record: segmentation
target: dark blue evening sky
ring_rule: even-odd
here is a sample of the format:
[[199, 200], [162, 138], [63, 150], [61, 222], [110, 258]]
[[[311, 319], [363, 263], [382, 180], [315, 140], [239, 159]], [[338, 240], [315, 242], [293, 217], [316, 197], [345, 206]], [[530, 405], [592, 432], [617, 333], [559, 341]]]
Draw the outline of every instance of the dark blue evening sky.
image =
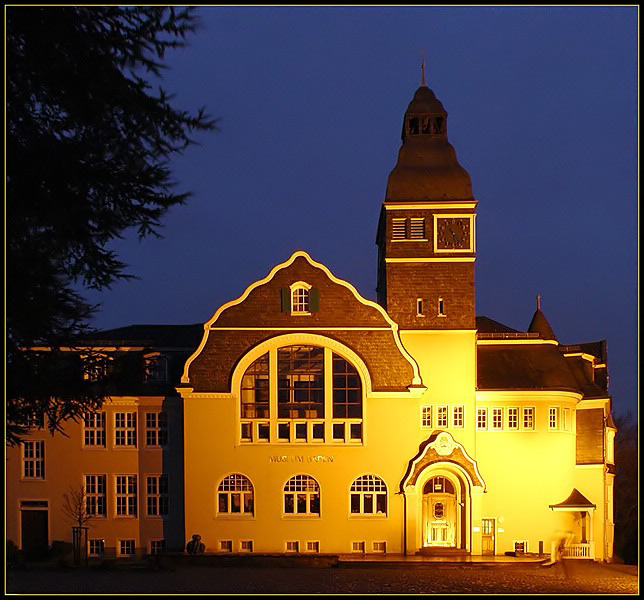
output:
[[477, 313], [525, 331], [534, 312], [536, 295], [560, 342], [569, 344], [607, 339], [612, 394], [617, 414], [638, 407], [638, 7], [403, 7], [200, 7], [203, 27], [189, 39], [190, 47], [170, 53], [163, 86], [176, 94], [175, 105], [189, 110], [204, 105], [219, 121], [220, 132], [197, 136], [200, 143], [173, 163], [179, 190], [195, 194], [186, 206], [174, 208], [164, 219], [163, 239], [138, 242], [133, 234], [113, 246], [139, 280], [125, 281], [87, 298], [103, 305], [93, 324], [102, 329], [135, 324], [181, 324], [207, 321], [220, 305], [241, 295], [247, 287], [297, 250], [304, 250], [369, 299], [376, 300], [376, 227], [389, 173], [396, 163], [403, 114], [420, 82], [420, 53], [426, 51], [428, 83], [449, 113], [448, 134], [460, 162], [470, 174], [477, 201]]

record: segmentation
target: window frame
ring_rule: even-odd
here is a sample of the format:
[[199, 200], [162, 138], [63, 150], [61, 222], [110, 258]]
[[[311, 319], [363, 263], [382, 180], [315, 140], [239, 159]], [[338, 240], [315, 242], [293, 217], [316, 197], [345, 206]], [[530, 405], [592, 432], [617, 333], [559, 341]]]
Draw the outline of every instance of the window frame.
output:
[[[144, 411], [144, 440], [146, 448], [161, 448], [167, 446], [169, 441], [169, 420], [167, 411], [163, 410], [158, 410], [154, 411]], [[151, 439], [154, 443], [150, 443]]]
[[[221, 479], [216, 489], [215, 500], [215, 508], [217, 517], [248, 518], [253, 518], [255, 514], [255, 491], [253, 483], [249, 477], [239, 472], [230, 473]], [[225, 497], [225, 510], [222, 510], [222, 501]], [[230, 510], [235, 506], [239, 506], [239, 511]], [[246, 509], [250, 506], [250, 510]]]
[[[138, 517], [138, 476], [135, 474], [114, 474], [114, 518], [128, 518], [130, 519]], [[123, 483], [118, 480], [126, 477], [123, 492]]]
[[[532, 406], [527, 407], [522, 407], [521, 416], [521, 427], [523, 431], [536, 431], [536, 407]], [[530, 426], [527, 425], [528, 419], [530, 423]]]
[[[235, 383], [239, 392], [237, 400], [238, 420], [237, 436], [239, 444], [301, 444], [306, 443], [363, 444], [365, 436], [364, 427], [365, 396], [364, 367], [338, 349], [319, 341], [299, 341], [295, 339], [278, 345], [272, 345], [261, 354], [257, 353], [254, 360], [247, 362]], [[255, 377], [263, 379], [261, 404], [255, 402], [256, 388]], [[290, 368], [289, 363], [295, 364], [303, 359], [311, 361], [308, 365], [311, 369]], [[308, 357], [298, 357], [296, 353], [308, 348]], [[254, 408], [256, 404], [261, 407], [258, 411]], [[341, 435], [337, 432], [342, 428]]]
[[167, 474], [145, 474], [145, 498], [146, 516], [150, 518], [169, 518], [169, 478]]
[[103, 519], [107, 518], [107, 474], [85, 474], [83, 478], [85, 499], [85, 512], [93, 518]]
[[[126, 411], [114, 411], [114, 448], [119, 449], [136, 449], [138, 446], [138, 426], [137, 410], [130, 410]], [[124, 417], [123, 424], [119, 424], [119, 417]], [[121, 438], [124, 443], [120, 443]]]
[[[388, 489], [384, 480], [379, 476], [372, 474], [364, 474], [354, 479], [349, 490], [349, 513], [350, 517], [379, 517], [386, 518], [388, 515]], [[371, 495], [371, 510], [366, 510], [366, 497]], [[378, 511], [379, 499], [384, 498], [384, 511]], [[354, 499], [357, 499], [358, 510], [354, 510]]]
[[477, 431], [488, 431], [488, 407], [477, 407], [476, 418], [476, 427]]
[[506, 415], [507, 429], [510, 430], [515, 431], [519, 430], [519, 424], [520, 412], [518, 407], [513, 406], [511, 407], [507, 407], [506, 411]]
[[[83, 415], [83, 448], [102, 449], [107, 449], [106, 415], [106, 411], [98, 411], [94, 412], [88, 412]], [[96, 441], [100, 438], [102, 439], [102, 444]]]
[[[320, 518], [321, 514], [321, 492], [319, 484], [315, 478], [307, 474], [300, 473], [292, 476], [285, 482], [282, 493], [282, 517], [293, 517], [297, 518], [306, 517], [311, 517]], [[288, 511], [287, 508], [289, 498], [291, 499], [292, 511]], [[305, 510], [300, 510], [303, 495]], [[313, 511], [314, 505], [314, 501], [317, 507], [317, 512]], [[286, 489], [290, 487], [294, 489]]]
[[45, 440], [37, 439], [31, 440], [23, 440], [21, 443], [21, 480], [28, 481], [45, 481], [46, 477], [45, 448]]
[[491, 429], [495, 431], [500, 431], [504, 429], [504, 411], [503, 407], [492, 407], [491, 424]]
[[[463, 429], [465, 426], [465, 405], [456, 405], [452, 407], [452, 427], [455, 429]], [[460, 414], [457, 415], [457, 409]]]

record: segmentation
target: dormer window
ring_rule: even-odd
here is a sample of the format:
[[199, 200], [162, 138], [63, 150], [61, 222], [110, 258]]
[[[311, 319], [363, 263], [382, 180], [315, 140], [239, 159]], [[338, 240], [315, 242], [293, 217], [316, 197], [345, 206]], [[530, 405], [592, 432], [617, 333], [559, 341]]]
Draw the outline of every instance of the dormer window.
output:
[[291, 315], [295, 316], [310, 315], [319, 310], [319, 291], [306, 282], [302, 281], [298, 281], [290, 285], [290, 288], [282, 288], [281, 293], [281, 308], [282, 312], [290, 312]]
[[305, 282], [300, 282], [295, 283], [290, 286], [291, 292], [291, 314], [310, 314], [310, 294], [311, 286]]
[[166, 356], [157, 352], [145, 354], [144, 358], [145, 374], [145, 382], [164, 383], [168, 381], [168, 361]]

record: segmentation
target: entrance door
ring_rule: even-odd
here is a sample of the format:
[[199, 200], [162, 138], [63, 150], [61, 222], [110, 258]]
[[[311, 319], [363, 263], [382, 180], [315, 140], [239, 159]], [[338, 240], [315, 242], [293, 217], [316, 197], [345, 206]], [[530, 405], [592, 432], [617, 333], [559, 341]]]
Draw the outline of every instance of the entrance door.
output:
[[27, 560], [37, 560], [45, 557], [48, 550], [48, 510], [23, 510], [21, 512], [21, 527], [22, 549]]
[[494, 533], [495, 529], [495, 519], [482, 519], [482, 525], [481, 529], [482, 533], [482, 555], [495, 555], [495, 537]]
[[456, 547], [457, 533], [457, 497], [453, 486], [449, 480], [441, 476], [436, 476], [428, 481], [423, 490], [423, 519], [424, 525], [423, 546], [446, 547]]

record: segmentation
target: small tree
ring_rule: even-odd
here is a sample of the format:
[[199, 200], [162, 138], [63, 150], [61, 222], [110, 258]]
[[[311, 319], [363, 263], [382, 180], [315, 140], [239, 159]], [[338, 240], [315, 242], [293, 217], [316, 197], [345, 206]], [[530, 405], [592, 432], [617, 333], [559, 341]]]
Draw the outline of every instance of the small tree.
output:
[[87, 510], [87, 495], [84, 485], [77, 488], [70, 487], [69, 493], [63, 494], [63, 502], [62, 511], [67, 519], [72, 523], [72, 536], [74, 563], [76, 566], [80, 566], [82, 553], [87, 564], [87, 532], [89, 528], [86, 524], [95, 516]]

